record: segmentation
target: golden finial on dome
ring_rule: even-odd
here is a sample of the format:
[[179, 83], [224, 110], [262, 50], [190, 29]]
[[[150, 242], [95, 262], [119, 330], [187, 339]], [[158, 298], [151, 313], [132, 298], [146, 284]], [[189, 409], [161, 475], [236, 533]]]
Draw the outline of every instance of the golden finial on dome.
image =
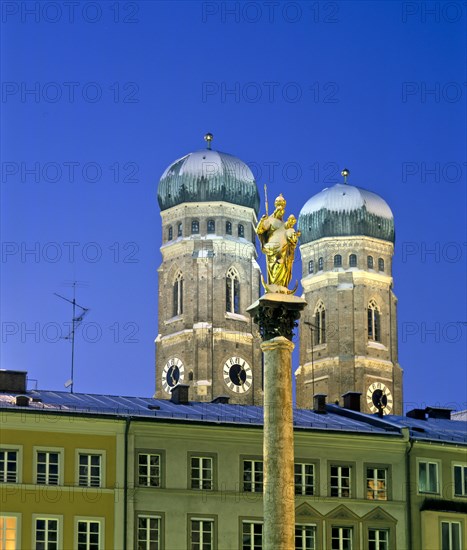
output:
[[211, 133], [207, 133], [206, 135], [205, 133], [204, 139], [207, 143], [208, 144], [207, 147], [210, 151], [211, 147], [211, 143], [213, 139], [213, 134]]
[[341, 174], [344, 178], [344, 184], [347, 184], [347, 177], [348, 177], [350, 173], [348, 169], [346, 168], [344, 168], [341, 173]]

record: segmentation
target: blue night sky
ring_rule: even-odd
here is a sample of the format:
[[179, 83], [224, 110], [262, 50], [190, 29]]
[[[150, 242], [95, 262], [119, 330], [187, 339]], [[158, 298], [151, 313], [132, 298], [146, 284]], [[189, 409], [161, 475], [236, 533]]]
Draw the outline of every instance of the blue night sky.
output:
[[[2, 368], [26, 370], [40, 389], [61, 389], [70, 375], [70, 343], [59, 336], [67, 336], [72, 307], [52, 293], [72, 297], [69, 281], [86, 281], [77, 288], [77, 303], [91, 308], [76, 337], [75, 392], [149, 396], [154, 392], [154, 340], [157, 334], [157, 268], [160, 262], [161, 225], [156, 195], [158, 179], [168, 164], [189, 152], [204, 147], [203, 134], [214, 133], [213, 147], [235, 155], [250, 164], [261, 189], [267, 182], [271, 199], [282, 191], [288, 200], [287, 211], [297, 213], [310, 196], [340, 180], [340, 170], [350, 168], [349, 182], [383, 195], [394, 212], [396, 225], [395, 292], [399, 301], [399, 359], [404, 372], [405, 407], [435, 405], [467, 409], [466, 350], [466, 65], [466, 4], [453, 2], [153, 2], [82, 2], [71, 11], [66, 2], [2, 2], [2, 125], [1, 262]], [[301, 276], [298, 257], [293, 278]]]

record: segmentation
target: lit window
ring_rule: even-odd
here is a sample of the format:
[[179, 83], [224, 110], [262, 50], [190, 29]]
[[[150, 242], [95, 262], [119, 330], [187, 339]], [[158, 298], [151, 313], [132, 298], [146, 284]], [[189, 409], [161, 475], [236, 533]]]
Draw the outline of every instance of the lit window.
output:
[[60, 456], [59, 452], [37, 451], [36, 476], [36, 484], [55, 485], [59, 485], [59, 465]]
[[378, 269], [380, 272], [384, 272], [384, 260], [383, 258], [379, 258], [378, 261]]
[[369, 269], [373, 269], [374, 266], [374, 262], [373, 257], [369, 255], [367, 258], [367, 265]]
[[207, 233], [215, 233], [215, 221], [213, 220], [208, 220], [207, 225]]
[[181, 271], [179, 271], [176, 276], [174, 281], [173, 288], [173, 316], [177, 316], [183, 314], [183, 275]]
[[0, 483], [14, 483], [18, 482], [18, 451], [14, 450], [0, 449]]
[[439, 492], [438, 467], [438, 463], [436, 462], [420, 461], [418, 465], [418, 477], [419, 493], [431, 493], [438, 494]]
[[334, 256], [334, 267], [337, 268], [342, 267], [342, 256], [338, 254]]
[[316, 525], [295, 525], [295, 550], [317, 550], [316, 539]]
[[322, 271], [323, 269], [324, 264], [323, 259], [321, 256], [318, 260], [318, 271]]
[[442, 541], [441, 550], [461, 550], [462, 546], [461, 537], [461, 525], [459, 522], [443, 521], [441, 523], [441, 537]]
[[229, 221], [226, 222], [226, 227], [225, 231], [227, 235], [232, 235], [232, 223]]
[[357, 256], [355, 254], [351, 254], [349, 257], [349, 267], [357, 267]]
[[385, 529], [369, 529], [368, 536], [369, 550], [389, 550], [389, 530]]
[[263, 489], [263, 462], [258, 460], [243, 460], [243, 490], [247, 492], [257, 492], [262, 493]]
[[77, 523], [77, 550], [101, 550], [102, 546], [101, 533], [101, 525], [99, 521], [87, 520], [79, 520]]
[[239, 275], [235, 268], [231, 267], [227, 272], [226, 281], [226, 311], [232, 313], [240, 313], [240, 288]]
[[191, 226], [191, 233], [194, 234], [199, 234], [199, 221], [197, 220], [193, 220]]
[[178, 237], [182, 237], [183, 235], [183, 225], [182, 223], [178, 223], [177, 228], [177, 235]]
[[58, 519], [48, 518], [35, 518], [35, 546], [36, 550], [59, 550], [59, 528]]
[[244, 233], [244, 226], [241, 224], [239, 224], [238, 227], [238, 237], [244, 238], [245, 234]]
[[97, 487], [101, 487], [101, 462], [102, 456], [99, 454], [79, 454], [79, 486]]
[[313, 274], [314, 272], [314, 261], [312, 260], [311, 259], [308, 263], [308, 272], [309, 274]]
[[171, 226], [169, 226], [168, 231], [168, 241], [171, 241], [173, 238], [173, 227]]
[[17, 518], [12, 516], [0, 515], [0, 548], [5, 549], [11, 549], [13, 550], [17, 548], [18, 536]]
[[351, 494], [351, 468], [348, 466], [331, 466], [330, 473], [330, 496], [333, 497], [346, 498], [350, 498]]
[[467, 465], [454, 465], [454, 482], [455, 496], [467, 497]]
[[214, 520], [210, 519], [202, 519], [192, 518], [190, 524], [190, 544], [191, 550], [214, 550]]
[[314, 315], [314, 320], [312, 328], [314, 333], [314, 344], [317, 345], [326, 343], [326, 321], [325, 308], [323, 303], [319, 302], [315, 310]]
[[157, 516], [142, 515], [138, 515], [137, 522], [137, 550], [160, 550], [161, 546], [161, 518]]
[[263, 538], [263, 523], [256, 521], [242, 521], [242, 550], [262, 550], [263, 546], [262, 544]]
[[191, 457], [191, 489], [212, 490], [213, 488], [213, 459], [209, 457]]
[[383, 468], [367, 468], [366, 482], [367, 494], [367, 498], [373, 500], [387, 500], [388, 497], [387, 492], [387, 469]]
[[352, 528], [348, 527], [332, 527], [331, 532], [331, 550], [352, 550], [353, 546], [352, 541]]
[[304, 463], [295, 463], [294, 467], [295, 483], [295, 495], [314, 495], [314, 464]]
[[371, 300], [368, 306], [367, 315], [368, 313], [368, 339], [377, 342], [381, 342], [380, 325], [380, 313], [379, 308], [375, 301]]
[[161, 457], [159, 454], [139, 453], [138, 456], [138, 485], [148, 487], [161, 487]]

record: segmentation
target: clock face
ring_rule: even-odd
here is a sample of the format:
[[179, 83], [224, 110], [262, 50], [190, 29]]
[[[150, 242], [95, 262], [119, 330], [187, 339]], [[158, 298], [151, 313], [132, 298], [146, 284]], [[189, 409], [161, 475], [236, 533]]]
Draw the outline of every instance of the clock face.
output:
[[178, 384], [183, 382], [184, 376], [185, 368], [182, 361], [178, 357], [174, 357], [169, 359], [165, 365], [162, 372], [162, 384], [163, 390], [167, 393], [171, 393], [172, 389]]
[[244, 393], [248, 391], [252, 384], [252, 370], [249, 364], [245, 360], [240, 357], [231, 357], [224, 363], [223, 370], [224, 381], [230, 390], [236, 393]]
[[368, 406], [372, 413], [376, 413], [381, 406], [384, 414], [388, 414], [392, 411], [393, 405], [393, 398], [391, 393], [388, 387], [384, 384], [380, 382], [373, 382], [368, 388], [366, 396]]

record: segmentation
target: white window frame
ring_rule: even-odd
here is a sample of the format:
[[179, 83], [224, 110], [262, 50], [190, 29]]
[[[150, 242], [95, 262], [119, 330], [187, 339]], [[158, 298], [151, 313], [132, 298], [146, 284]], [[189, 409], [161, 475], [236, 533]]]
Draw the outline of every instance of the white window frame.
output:
[[37, 538], [36, 540], [37, 535], [36, 520], [56, 520], [58, 525], [57, 544], [57, 548], [59, 549], [63, 548], [63, 515], [41, 514], [32, 514], [32, 548], [36, 548]]
[[4, 479], [0, 479], [0, 483], [16, 483], [14, 484], [22, 483], [22, 478], [23, 456], [23, 447], [18, 445], [2, 444], [0, 446], [0, 451], [9, 452], [15, 451], [17, 453], [16, 458], [16, 467], [17, 465], [16, 474], [16, 481], [7, 481]]
[[317, 525], [313, 523], [297, 523], [295, 526], [295, 539], [297, 536], [297, 529], [301, 529], [301, 533], [302, 543], [301, 547], [297, 547], [295, 541], [295, 550], [307, 550], [306, 543], [306, 535], [304, 538], [304, 532], [308, 528], [312, 528], [314, 535], [312, 550], [317, 550]]
[[99, 541], [98, 550], [105, 550], [105, 517], [75, 516], [74, 521], [74, 550], [78, 550], [78, 526], [80, 522], [93, 523], [99, 523]]
[[[417, 458], [417, 488], [418, 494], [440, 494], [440, 487], [442, 486], [441, 479], [441, 465], [439, 460], [427, 458]], [[424, 463], [428, 465], [431, 464], [436, 464], [437, 480], [437, 484], [436, 491], [428, 491], [426, 490], [422, 491], [420, 487], [420, 464]], [[429, 482], [429, 466], [427, 469], [427, 479]], [[429, 483], [426, 484], [429, 485]]]
[[[159, 452], [141, 451], [137, 451], [136, 472], [137, 482], [137, 486], [139, 487], [158, 488], [162, 487], [162, 454]], [[151, 465], [148, 461], [149, 457], [152, 457], [156, 455], [159, 459], [157, 481], [158, 479], [158, 485], [151, 485], [150, 480], [155, 476], [151, 476]], [[146, 468], [146, 473], [144, 477], [147, 477], [147, 484], [140, 483], [140, 474], [139, 470], [140, 466], [140, 456], [144, 456], [147, 457], [146, 464], [144, 465]]]
[[[197, 490], [214, 490], [214, 458], [209, 456], [199, 455], [190, 455], [189, 465], [190, 469], [190, 489]], [[205, 467], [205, 461], [210, 463], [209, 472], [210, 470], [210, 477], [204, 477]], [[193, 474], [193, 468], [198, 469], [199, 473], [199, 477], [194, 479]], [[204, 482], [209, 482], [210, 486], [209, 488], [203, 487]], [[193, 460], [198, 460], [198, 466], [193, 466]], [[193, 486], [193, 482], [197, 482], [197, 487]]]
[[[352, 465], [340, 464], [330, 464], [329, 471], [329, 496], [332, 498], [352, 498], [353, 491], [352, 484]], [[342, 487], [342, 480], [349, 478], [349, 487]], [[333, 486], [331, 483], [331, 478], [337, 477], [337, 486]], [[348, 476], [342, 474], [342, 469], [347, 467], [349, 471]], [[332, 476], [332, 468], [338, 468], [337, 476]], [[349, 491], [349, 496], [343, 496], [342, 493], [344, 489]], [[333, 488], [337, 488], [338, 494], [336, 495], [331, 494]]]
[[[365, 468], [365, 480], [366, 484], [365, 489], [366, 493], [365, 493], [367, 500], [380, 501], [385, 501], [389, 500], [389, 471], [388, 467], [383, 466], [379, 466], [367, 465]], [[377, 476], [377, 470], [384, 470], [385, 474], [384, 483], [384, 489], [378, 487], [378, 481], [381, 481]], [[375, 488], [368, 488], [368, 482], [369, 480], [373, 482]], [[386, 498], [378, 498], [379, 493], [383, 492], [386, 494]], [[373, 477], [368, 477], [368, 470], [373, 470]], [[368, 497], [368, 492], [372, 490], [373, 498]]]
[[[260, 459], [254, 459], [244, 458], [242, 461], [242, 488], [243, 492], [254, 493], [262, 493], [264, 485], [264, 461]], [[256, 469], [256, 464], [262, 464], [262, 469], [261, 474], [262, 472], [261, 490], [257, 491], [255, 487], [256, 483], [260, 483], [255, 481]], [[252, 462], [252, 480], [249, 482], [245, 482], [245, 462]], [[245, 483], [251, 483], [251, 491], [245, 489]]]
[[458, 548], [462, 548], [463, 539], [462, 526], [462, 522], [457, 520], [441, 519], [439, 524], [440, 544], [440, 549], [444, 550], [442, 545], [442, 541], [443, 533], [442, 535], [443, 524], [449, 524], [449, 550], [453, 550], [452, 529], [452, 525], [455, 524], [459, 526], [459, 543]]
[[[466, 487], [467, 475], [467, 463], [456, 462], [452, 464], [452, 470], [453, 492], [453, 497], [458, 498], [467, 498], [467, 491]], [[462, 491], [460, 494], [456, 493], [455, 478], [455, 469], [460, 467], [461, 471], [461, 479]]]
[[332, 533], [333, 529], [338, 529], [339, 531], [339, 550], [343, 550], [343, 541], [344, 539], [343, 534], [343, 530], [347, 528], [350, 532], [350, 538], [347, 540], [350, 540], [350, 550], [353, 550], [354, 545], [353, 542], [354, 534], [354, 530], [352, 526], [344, 526], [334, 525], [332, 526], [331, 527], [331, 548], [332, 546], [333, 537]]
[[[374, 542], [376, 550], [390, 550], [390, 539], [391, 533], [389, 528], [377, 527], [368, 527], [368, 543]], [[384, 531], [387, 535], [386, 541], [380, 540], [380, 533]], [[370, 539], [370, 531], [376, 531], [376, 539]], [[381, 546], [381, 544], [385, 544], [385, 546]]]
[[[34, 470], [33, 475], [34, 483], [38, 485], [53, 486], [59, 486], [64, 485], [64, 462], [65, 452], [64, 448], [58, 447], [53, 447], [33, 446], [34, 462], [33, 466]], [[38, 474], [37, 470], [38, 464], [38, 452], [49, 453], [58, 453], [58, 484], [38, 483]]]
[[[136, 548], [140, 548], [140, 546], [143, 542], [145, 545], [145, 550], [151, 550], [151, 544], [155, 542], [146, 537], [146, 540], [141, 540], [139, 537], [139, 521], [141, 517], [148, 520], [157, 520], [158, 524], [158, 537], [156, 542], [160, 550], [162, 547], [162, 519], [161, 515], [156, 514], [144, 513], [138, 513], [136, 519], [135, 532], [136, 530]], [[146, 526], [146, 535], [148, 535], [149, 530]]]
[[[294, 475], [295, 495], [300, 496], [312, 496], [316, 494], [316, 467], [315, 463], [309, 462], [294, 462]], [[313, 480], [311, 493], [306, 492], [307, 485], [306, 484], [306, 478], [308, 474], [304, 471], [306, 466], [311, 466], [313, 470], [312, 476]], [[301, 484], [297, 485], [295, 477], [297, 474], [295, 470], [297, 466], [300, 466], [300, 483]], [[300, 492], [296, 491], [297, 487], [300, 487]]]
[[[76, 486], [80, 487], [97, 488], [105, 488], [106, 486], [105, 471], [106, 473], [106, 451], [98, 449], [83, 449], [79, 448], [75, 450], [75, 480]], [[80, 455], [96, 455], [100, 457], [100, 466], [99, 485], [84, 484], [80, 484]], [[87, 477], [89, 483], [90, 477], [89, 470]]]
[[[7, 520], [13, 517], [16, 521], [15, 529], [16, 533], [15, 532], [16, 537], [15, 544], [16, 544], [15, 548], [19, 549], [22, 547], [21, 542], [21, 537], [22, 527], [21, 523], [22, 517], [21, 513], [12, 513], [0, 511], [0, 520]], [[1, 537], [0, 540], [0, 545], [1, 543], [4, 548], [6, 539], [3, 538], [3, 534], [6, 534], [0, 532]]]
[[[201, 522], [201, 524], [210, 523], [211, 525], [211, 550], [215, 550], [213, 549], [216, 548], [215, 533], [216, 535], [215, 526], [215, 519], [210, 517], [198, 517], [194, 516], [189, 518], [190, 525], [189, 534], [189, 543], [191, 548], [193, 548], [193, 542], [192, 538], [193, 532], [193, 522], [196, 521]], [[200, 533], [199, 549], [203, 549], [205, 542], [203, 539], [204, 532], [201, 528]]]
[[[255, 537], [254, 528], [255, 525], [261, 525], [261, 547], [263, 547], [264, 539], [264, 522], [259, 520], [242, 520], [241, 545], [241, 550], [254, 550], [255, 545], [254, 544], [254, 535]], [[251, 540], [251, 544], [247, 547], [243, 545], [244, 527], [248, 525], [250, 533], [249, 533]]]

